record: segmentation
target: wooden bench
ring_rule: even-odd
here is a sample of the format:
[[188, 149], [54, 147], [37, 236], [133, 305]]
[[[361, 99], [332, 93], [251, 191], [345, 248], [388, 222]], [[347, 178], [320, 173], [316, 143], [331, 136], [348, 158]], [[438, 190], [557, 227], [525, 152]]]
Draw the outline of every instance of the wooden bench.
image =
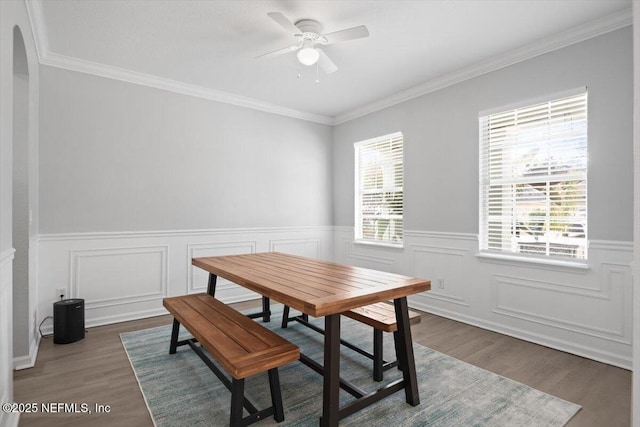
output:
[[[174, 317], [169, 353], [175, 354], [178, 346], [189, 345], [232, 393], [231, 401], [230, 426], [245, 426], [271, 415], [278, 422], [284, 421], [284, 414], [278, 372], [277, 368], [288, 363], [298, 360], [300, 355], [299, 348], [283, 338], [208, 294], [203, 293], [183, 296], [164, 298], [163, 305]], [[269, 408], [258, 410], [244, 395], [244, 379], [260, 372], [268, 372], [272, 404]], [[203, 351], [202, 346], [232, 376], [231, 380], [219, 369]], [[194, 338], [178, 341], [180, 323]], [[249, 415], [243, 418], [243, 408], [247, 409]]]
[[[398, 342], [395, 336], [397, 332], [397, 326], [394, 305], [385, 302], [381, 302], [350, 310], [341, 314], [345, 316], [373, 327], [373, 354], [345, 340], [341, 340], [341, 344], [373, 360], [373, 377], [375, 381], [383, 381], [383, 372], [393, 367], [398, 366], [397, 360], [392, 362], [385, 361], [383, 357], [383, 332], [394, 332], [394, 343]], [[289, 307], [285, 305], [281, 327], [286, 328], [289, 321], [296, 321], [305, 325], [321, 333], [325, 333], [322, 329], [310, 323], [307, 315], [303, 314], [289, 318]], [[419, 313], [409, 310], [409, 316], [410, 324], [420, 323], [421, 317]]]

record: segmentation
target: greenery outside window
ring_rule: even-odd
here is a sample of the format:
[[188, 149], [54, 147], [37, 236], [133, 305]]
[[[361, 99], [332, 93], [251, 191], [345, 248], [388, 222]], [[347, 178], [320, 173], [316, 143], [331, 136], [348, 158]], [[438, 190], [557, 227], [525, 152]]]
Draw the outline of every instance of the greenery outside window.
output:
[[403, 139], [402, 132], [391, 134], [359, 142], [354, 144], [355, 154], [355, 237], [356, 241], [401, 246], [403, 241]]
[[585, 87], [575, 91], [555, 96], [553, 100], [534, 103], [493, 113], [481, 113], [479, 118], [480, 132], [480, 251], [570, 261], [587, 259], [587, 95]]

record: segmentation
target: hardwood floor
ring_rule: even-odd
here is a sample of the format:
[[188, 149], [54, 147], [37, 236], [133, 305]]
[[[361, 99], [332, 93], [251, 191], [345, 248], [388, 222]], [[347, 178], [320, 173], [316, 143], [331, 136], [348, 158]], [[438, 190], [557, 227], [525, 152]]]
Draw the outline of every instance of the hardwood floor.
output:
[[[568, 423], [568, 427], [621, 427], [630, 425], [631, 399], [631, 372], [621, 369], [430, 314], [423, 314], [422, 322], [412, 326], [414, 340], [428, 347], [556, 396], [582, 405], [582, 410]], [[71, 344], [55, 346], [50, 338], [42, 339], [35, 368], [14, 372], [14, 396], [16, 402], [54, 403], [88, 403], [93, 411], [95, 404], [109, 405], [110, 413], [53, 413], [22, 414], [19, 426], [89, 426], [94, 427], [115, 425], [149, 427], [154, 426], [119, 337], [121, 332], [138, 330], [172, 323], [170, 315], [151, 318], [88, 329], [85, 339]], [[259, 301], [235, 305], [240, 309], [258, 306]]]

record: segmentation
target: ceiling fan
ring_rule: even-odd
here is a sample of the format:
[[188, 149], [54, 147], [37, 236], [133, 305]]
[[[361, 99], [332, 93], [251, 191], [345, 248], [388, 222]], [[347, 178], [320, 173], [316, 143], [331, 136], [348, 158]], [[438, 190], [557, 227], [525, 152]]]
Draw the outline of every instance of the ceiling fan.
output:
[[327, 45], [339, 42], [368, 37], [369, 33], [367, 29], [364, 25], [359, 26], [326, 34], [322, 34], [322, 27], [319, 22], [311, 19], [303, 19], [293, 23], [280, 12], [271, 12], [266, 14], [287, 31], [293, 35], [295, 40], [293, 45], [271, 52], [259, 56], [256, 58], [264, 58], [277, 56], [291, 52], [297, 51], [297, 58], [303, 64], [309, 66], [317, 64], [328, 74], [335, 72], [338, 68], [333, 62], [319, 46]]

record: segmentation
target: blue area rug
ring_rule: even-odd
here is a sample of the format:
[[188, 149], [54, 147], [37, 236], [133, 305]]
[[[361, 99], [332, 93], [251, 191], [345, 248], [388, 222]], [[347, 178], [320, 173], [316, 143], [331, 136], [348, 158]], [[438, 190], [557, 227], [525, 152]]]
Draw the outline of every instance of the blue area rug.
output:
[[[416, 408], [405, 403], [404, 392], [399, 392], [341, 421], [343, 426], [492, 426], [518, 427], [529, 426], [562, 426], [580, 410], [580, 406], [560, 399], [414, 343], [414, 348], [421, 403]], [[229, 421], [230, 393], [188, 346], [182, 346], [174, 356], [168, 354], [171, 329], [170, 325], [120, 335], [155, 425], [160, 427], [203, 426], [227, 426]], [[317, 426], [321, 413], [322, 377], [301, 363], [295, 362], [279, 369], [285, 412], [285, 422], [278, 424], [271, 417], [256, 424], [262, 426]], [[286, 329], [279, 328], [280, 315], [276, 314], [270, 323], [264, 324], [300, 347], [302, 352], [322, 363], [323, 355], [322, 336], [295, 322]], [[341, 361], [341, 375], [365, 390], [375, 391], [381, 385], [372, 380], [371, 361], [342, 346]], [[263, 374], [248, 378], [245, 385], [246, 396], [260, 409], [271, 405], [267, 376]], [[368, 350], [372, 345], [372, 331], [370, 327], [342, 317], [342, 336]], [[391, 357], [394, 353], [391, 334], [385, 334], [385, 355]], [[396, 368], [385, 372], [384, 384], [402, 376]], [[341, 391], [341, 403], [350, 401], [353, 397]], [[322, 319], [315, 319], [318, 325], [323, 326]], [[181, 330], [181, 339], [188, 335]]]

